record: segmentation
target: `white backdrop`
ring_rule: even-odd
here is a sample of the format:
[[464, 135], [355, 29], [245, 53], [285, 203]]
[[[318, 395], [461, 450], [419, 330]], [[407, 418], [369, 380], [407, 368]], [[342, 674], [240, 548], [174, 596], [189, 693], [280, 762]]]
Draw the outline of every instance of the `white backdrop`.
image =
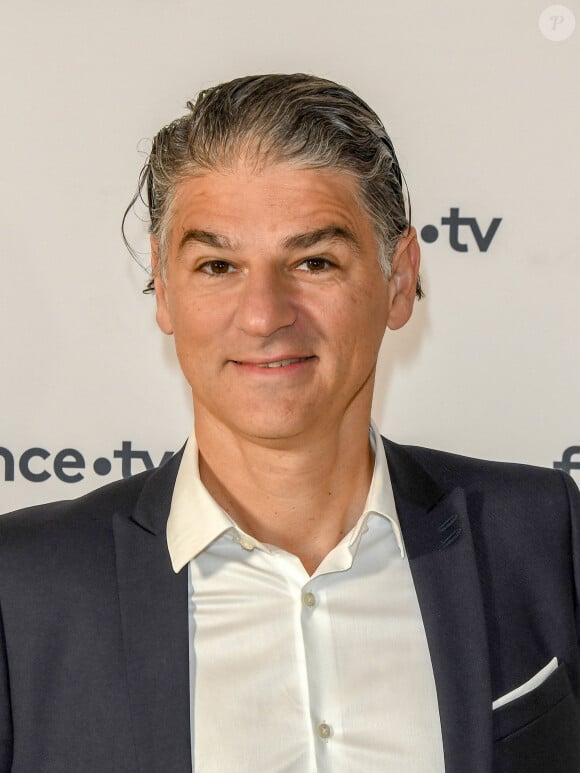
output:
[[[134, 190], [147, 142], [161, 126], [183, 112], [185, 101], [210, 84], [248, 73], [305, 71], [332, 78], [353, 88], [379, 112], [396, 146], [411, 192], [416, 227], [436, 226], [438, 240], [422, 242], [426, 296], [408, 327], [387, 337], [380, 362], [374, 414], [382, 430], [394, 439], [485, 457], [551, 466], [567, 452], [572, 462], [580, 463], [579, 389], [580, 385], [580, 253], [577, 231], [580, 210], [580, 0], [570, 0], [562, 11], [547, 13], [543, 34], [537, 19], [550, 2], [523, 0], [481, 2], [413, 0], [293, 0], [292, 4], [268, 1], [108, 0], [89, 4], [58, 0], [3, 0], [0, 57], [2, 88], [0, 215], [2, 220], [0, 306], [2, 356], [0, 444], [0, 511], [51, 499], [74, 496], [143, 466], [143, 455], [129, 459], [130, 452], [147, 452], [153, 464], [180, 446], [192, 426], [189, 402], [170, 344], [155, 328], [152, 298], [140, 295], [147, 276], [129, 257], [120, 239], [120, 217]], [[485, 252], [478, 245], [473, 232], [485, 235], [495, 217], [502, 220]], [[133, 221], [133, 239], [145, 249], [144, 230]], [[573, 13], [579, 26], [567, 39], [553, 40], [571, 29]], [[458, 226], [441, 220], [475, 218]]]

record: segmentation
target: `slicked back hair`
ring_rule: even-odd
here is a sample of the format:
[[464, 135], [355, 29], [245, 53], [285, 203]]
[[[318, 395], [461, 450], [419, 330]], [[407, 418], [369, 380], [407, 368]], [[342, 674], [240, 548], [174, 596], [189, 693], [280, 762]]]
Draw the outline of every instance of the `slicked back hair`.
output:
[[[151, 151], [140, 175], [137, 192], [126, 211], [122, 222], [138, 199], [144, 200], [149, 212], [149, 231], [157, 237], [159, 248], [159, 271], [164, 274], [172, 205], [176, 188], [180, 182], [201, 171], [232, 167], [241, 159], [255, 165], [289, 162], [305, 168], [326, 168], [353, 174], [358, 181], [360, 203], [373, 222], [378, 244], [378, 258], [385, 275], [389, 275], [391, 258], [398, 241], [410, 226], [410, 204], [408, 216], [403, 185], [404, 179], [390, 138], [376, 113], [351, 90], [332, 81], [306, 74], [272, 74], [242, 77], [201, 91], [195, 100], [187, 103], [188, 112], [160, 130], [153, 140]], [[420, 281], [417, 286], [417, 297], [422, 297]], [[145, 291], [154, 289], [152, 278]]]

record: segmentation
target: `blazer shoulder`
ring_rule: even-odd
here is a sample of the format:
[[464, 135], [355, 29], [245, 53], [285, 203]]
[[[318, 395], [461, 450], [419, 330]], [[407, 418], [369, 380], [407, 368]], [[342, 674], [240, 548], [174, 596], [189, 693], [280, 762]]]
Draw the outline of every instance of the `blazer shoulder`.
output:
[[410, 456], [426, 468], [443, 477], [447, 476], [451, 478], [459, 476], [467, 480], [474, 479], [480, 479], [482, 475], [501, 478], [503, 480], [541, 479], [550, 478], [557, 480], [561, 477], [558, 471], [553, 469], [524, 463], [499, 461], [467, 456], [447, 451], [412, 445], [400, 445], [386, 439], [387, 448], [395, 447]]
[[92, 546], [110, 544], [114, 519], [137, 520], [140, 526], [156, 533], [162, 532], [166, 525], [175, 479], [182, 455], [180, 451], [159, 467], [101, 487], [76, 499], [64, 500], [22, 509], [0, 516], [0, 549], [4, 555], [0, 562], [7, 556], [26, 556], [27, 563], [34, 554], [54, 550], [61, 551], [74, 550], [76, 546], [83, 546], [84, 552], [89, 554]]
[[553, 504], [559, 509], [563, 507], [580, 510], [580, 495], [573, 479], [563, 471], [527, 464], [480, 459], [440, 450], [411, 445], [402, 445], [386, 440], [385, 445], [388, 457], [393, 456], [399, 466], [404, 458], [410, 466], [416, 465], [428, 474], [442, 490], [447, 491], [459, 486], [468, 492], [483, 492], [489, 501], [499, 497], [504, 503], [514, 500], [524, 506], [527, 502], [533, 511], [541, 501], [543, 507]]
[[111, 520], [113, 513], [131, 513], [136, 505], [143, 488], [154, 471], [150, 470], [100, 487], [82, 496], [73, 499], [56, 501], [24, 508], [0, 515], [0, 543], [17, 542], [21, 539], [29, 539], [31, 534], [39, 534], [48, 528], [52, 532], [72, 528], [77, 530], [90, 524], [93, 528], [99, 524], [103, 525]]

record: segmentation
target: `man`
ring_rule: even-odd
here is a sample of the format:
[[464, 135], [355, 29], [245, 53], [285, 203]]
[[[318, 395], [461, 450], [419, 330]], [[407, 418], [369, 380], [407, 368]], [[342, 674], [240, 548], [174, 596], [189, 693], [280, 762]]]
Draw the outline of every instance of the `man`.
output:
[[404, 326], [420, 291], [418, 239], [406, 216], [401, 173], [390, 141], [378, 117], [351, 91], [328, 81], [300, 74], [242, 78], [203, 92], [187, 114], [158, 133], [141, 179], [151, 217], [152, 276], [159, 327], [173, 339], [192, 393], [196, 426], [183, 451], [161, 468], [103, 488], [81, 499], [26, 510], [0, 519], [0, 771], [73, 771], [202, 771], [462, 773], [568, 773], [580, 769], [577, 571], [579, 495], [570, 479], [558, 472], [474, 460], [384, 441], [369, 420], [376, 360], [384, 329]]

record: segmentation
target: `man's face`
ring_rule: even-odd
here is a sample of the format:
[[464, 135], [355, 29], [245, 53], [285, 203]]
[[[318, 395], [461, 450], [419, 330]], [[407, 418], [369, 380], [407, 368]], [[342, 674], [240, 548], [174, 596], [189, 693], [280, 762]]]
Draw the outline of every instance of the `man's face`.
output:
[[[169, 234], [165, 281], [156, 276], [157, 320], [164, 333], [173, 333], [180, 365], [192, 389], [196, 421], [248, 438], [284, 442], [338, 426], [347, 416], [370, 411], [375, 364], [386, 325], [399, 328], [410, 314], [418, 264], [418, 247], [412, 234], [396, 253], [393, 276], [387, 281], [378, 264], [376, 237], [370, 220], [357, 201], [357, 180], [341, 171], [298, 168], [289, 164], [272, 164], [258, 170], [241, 164], [233, 170], [211, 170], [181, 182], [176, 191]], [[406, 313], [401, 297], [410, 282]], [[152, 239], [154, 265], [157, 243]]]

